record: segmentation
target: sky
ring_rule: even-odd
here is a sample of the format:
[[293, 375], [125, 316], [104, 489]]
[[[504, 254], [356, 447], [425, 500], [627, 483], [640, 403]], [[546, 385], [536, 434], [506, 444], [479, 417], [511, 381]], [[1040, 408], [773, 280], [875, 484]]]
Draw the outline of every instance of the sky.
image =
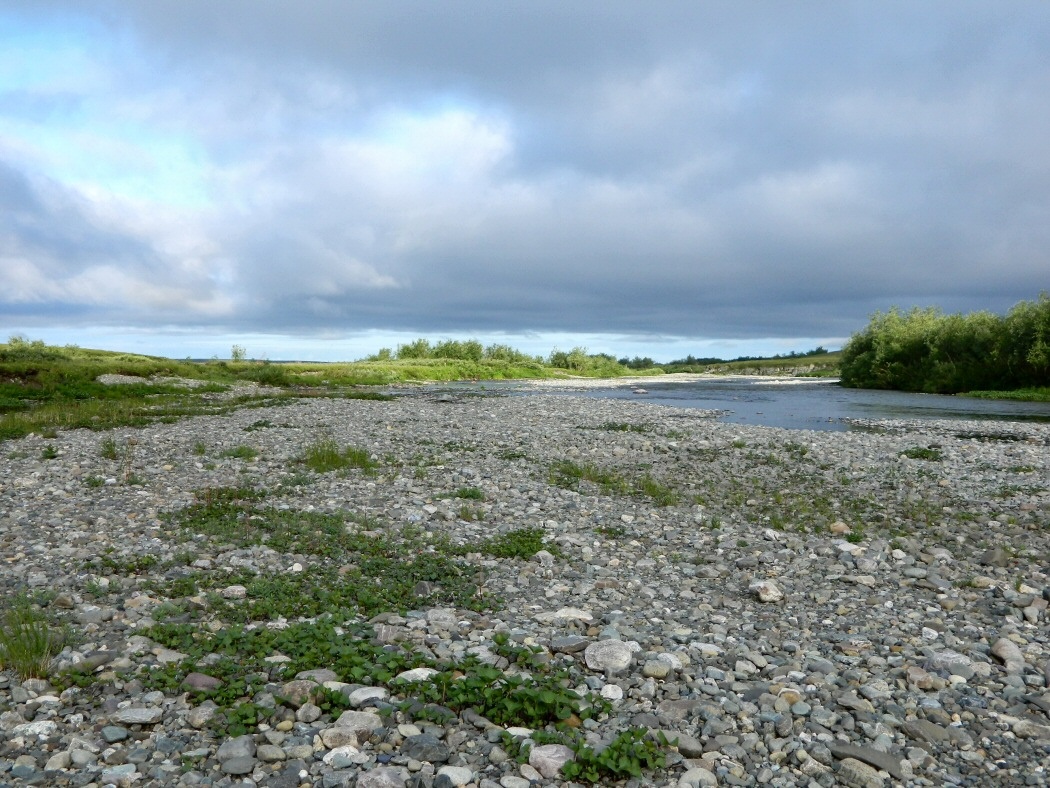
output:
[[761, 355], [840, 346], [877, 311], [917, 306], [1001, 312], [1050, 288], [1050, 4], [1043, 0], [811, 2], [560, 0], [375, 0], [222, 0], [0, 0], [0, 341], [9, 336], [182, 358], [227, 357], [236, 343], [252, 358], [350, 360], [415, 339], [475, 338], [544, 355], [554, 347], [654, 358]]

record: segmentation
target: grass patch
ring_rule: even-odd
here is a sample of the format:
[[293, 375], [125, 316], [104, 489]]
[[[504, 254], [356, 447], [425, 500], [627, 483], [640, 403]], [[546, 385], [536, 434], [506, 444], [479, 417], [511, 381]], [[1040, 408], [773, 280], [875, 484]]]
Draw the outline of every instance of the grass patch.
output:
[[602, 468], [590, 463], [581, 465], [569, 460], [559, 460], [552, 465], [549, 472], [549, 482], [555, 486], [580, 491], [580, 482], [587, 482], [597, 485], [605, 494], [647, 497], [660, 506], [670, 506], [680, 502], [681, 497], [678, 491], [659, 482], [648, 474], [644, 474], [636, 478], [629, 478], [616, 471]]
[[486, 499], [484, 492], [480, 489], [476, 487], [464, 487], [456, 490], [453, 497], [464, 499], [482, 501]]
[[372, 473], [380, 466], [366, 449], [350, 446], [342, 447], [332, 438], [326, 437], [318, 440], [308, 446], [299, 460], [313, 471], [319, 473], [324, 473], [336, 470], [355, 468], [361, 469], [367, 473]]
[[0, 669], [11, 670], [24, 680], [30, 678], [48, 678], [54, 658], [61, 650], [67, 639], [67, 632], [54, 626], [46, 613], [26, 595], [19, 595], [6, 601], [0, 614]]
[[544, 544], [545, 532], [541, 527], [526, 527], [507, 532], [507, 533], [484, 540], [474, 548], [470, 549], [498, 558], [517, 558], [528, 560], [541, 550], [546, 549], [553, 554], [560, 555], [560, 551], [555, 544], [548, 546]]
[[356, 520], [343, 513], [296, 512], [258, 505], [253, 493], [237, 488], [220, 488], [201, 491], [197, 503], [169, 516], [171, 520], [188, 532], [239, 546], [264, 545], [282, 553], [312, 556], [324, 559], [306, 573], [273, 575], [246, 573], [199, 579], [200, 587], [212, 589], [236, 583], [247, 587], [247, 599], [233, 602], [216, 597], [214, 607], [228, 620], [243, 622], [317, 616], [337, 610], [369, 615], [416, 606], [452, 605], [469, 609], [485, 609], [492, 601], [480, 592], [481, 570], [459, 559], [464, 552], [437, 538], [426, 538], [416, 531], [385, 529], [376, 522]]
[[650, 426], [645, 424], [635, 424], [624, 422], [605, 422], [597, 427], [597, 429], [606, 431], [619, 432], [647, 433], [651, 431]]
[[245, 445], [238, 445], [238, 446], [223, 450], [220, 455], [221, 457], [240, 459], [249, 461], [258, 457], [259, 452], [251, 446]]
[[1050, 402], [1050, 387], [1029, 387], [1014, 390], [1000, 391], [975, 391], [965, 392], [960, 396], [985, 399], [1000, 399], [1020, 401], [1045, 402]]
[[901, 452], [902, 456], [912, 459], [930, 461], [940, 461], [943, 457], [942, 453], [939, 449], [924, 447], [911, 447]]

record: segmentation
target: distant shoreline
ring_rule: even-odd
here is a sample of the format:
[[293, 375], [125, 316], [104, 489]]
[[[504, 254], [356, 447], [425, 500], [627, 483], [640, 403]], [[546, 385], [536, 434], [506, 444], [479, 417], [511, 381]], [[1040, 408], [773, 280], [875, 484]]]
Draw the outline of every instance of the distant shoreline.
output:
[[772, 375], [753, 375], [702, 373], [668, 373], [663, 375], [645, 376], [629, 376], [614, 378], [592, 378], [586, 377], [531, 379], [525, 379], [513, 382], [533, 388], [582, 388], [586, 389], [616, 387], [642, 387], [670, 383], [686, 383], [715, 380], [747, 380], [760, 383], [779, 384], [823, 383], [837, 383], [839, 378], [826, 378]]

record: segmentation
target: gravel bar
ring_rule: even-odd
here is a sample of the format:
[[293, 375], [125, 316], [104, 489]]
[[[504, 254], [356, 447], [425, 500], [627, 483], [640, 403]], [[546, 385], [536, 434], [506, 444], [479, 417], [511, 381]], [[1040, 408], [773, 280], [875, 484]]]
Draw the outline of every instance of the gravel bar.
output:
[[[485, 588], [504, 600], [489, 612], [406, 605], [373, 618], [371, 624], [432, 655], [483, 653], [499, 632], [538, 649], [610, 703], [610, 710], [581, 729], [596, 750], [630, 727], [664, 731], [671, 742], [664, 769], [614, 784], [637, 786], [996, 786], [1050, 784], [1050, 425], [1012, 422], [866, 421], [845, 432], [796, 431], [717, 422], [709, 412], [618, 400], [423, 389], [386, 401], [320, 398], [111, 432], [70, 431], [0, 443], [0, 599], [34, 592], [75, 634], [56, 662], [96, 672], [106, 689], [94, 693], [0, 672], [0, 786], [378, 786], [519, 788], [568, 784], [558, 774], [558, 745], [535, 746], [524, 764], [507, 754], [502, 730], [468, 711], [443, 725], [416, 718], [367, 686], [335, 683], [358, 700], [356, 729], [328, 714], [288, 710], [281, 723], [239, 737], [217, 738], [205, 724], [208, 709], [186, 692], [146, 690], [133, 671], [163, 662], [167, 652], [141, 635], [167, 600], [150, 584], [188, 550], [201, 572], [318, 572], [324, 557], [226, 545], [182, 531], [165, 516], [193, 504], [202, 489], [245, 485], [268, 491], [268, 502], [288, 510], [349, 513], [398, 526], [413, 525], [463, 546], [522, 527], [543, 528], [549, 548], [526, 560], [467, 555], [486, 573]], [[321, 435], [368, 451], [381, 467], [373, 476], [355, 470], [305, 476], [297, 457]], [[624, 489], [584, 480], [569, 488], [553, 484], [552, 467], [601, 468], [630, 483]], [[149, 572], [106, 571], [99, 556], [129, 567], [137, 557], [154, 556]], [[462, 520], [462, 488], [477, 488], [476, 519]]]

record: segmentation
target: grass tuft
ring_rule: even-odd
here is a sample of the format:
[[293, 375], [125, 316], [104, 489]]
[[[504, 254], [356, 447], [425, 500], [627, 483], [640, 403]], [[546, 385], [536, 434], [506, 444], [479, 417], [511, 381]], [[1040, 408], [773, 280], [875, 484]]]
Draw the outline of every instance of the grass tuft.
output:
[[53, 627], [46, 614], [26, 596], [22, 595], [7, 602], [0, 617], [0, 669], [11, 669], [22, 679], [48, 677], [54, 657], [60, 652], [66, 640], [66, 633]]
[[366, 449], [349, 446], [341, 449], [339, 445], [333, 438], [325, 437], [316, 441], [306, 448], [301, 458], [301, 462], [317, 473], [321, 473], [350, 468], [357, 468], [369, 473], [374, 472], [379, 466]]

